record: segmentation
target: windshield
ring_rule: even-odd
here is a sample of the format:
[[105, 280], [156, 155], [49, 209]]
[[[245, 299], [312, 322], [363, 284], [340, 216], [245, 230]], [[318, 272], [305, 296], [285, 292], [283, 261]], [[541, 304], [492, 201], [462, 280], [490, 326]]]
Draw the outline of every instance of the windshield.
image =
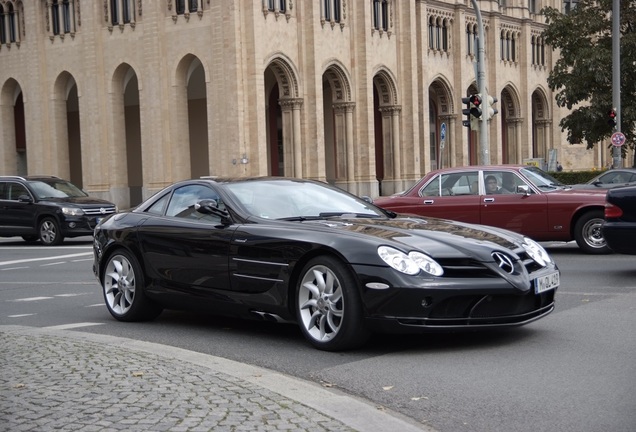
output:
[[372, 204], [341, 190], [325, 184], [290, 180], [252, 180], [243, 182], [228, 183], [223, 186], [252, 214], [264, 218], [298, 220], [313, 218], [323, 218], [339, 216], [378, 217], [387, 217], [384, 213]]
[[522, 174], [532, 183], [538, 188], [545, 191], [548, 190], [553, 190], [562, 188], [566, 186], [539, 168], [530, 166], [530, 167], [521, 169]]
[[40, 181], [28, 181], [38, 199], [55, 198], [80, 197], [85, 197], [88, 195], [72, 183], [62, 180], [57, 180], [48, 182]]

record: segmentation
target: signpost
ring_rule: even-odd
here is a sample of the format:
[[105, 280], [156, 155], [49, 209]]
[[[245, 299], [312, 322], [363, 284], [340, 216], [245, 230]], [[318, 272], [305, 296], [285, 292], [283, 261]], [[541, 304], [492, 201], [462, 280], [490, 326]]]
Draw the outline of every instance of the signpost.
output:
[[440, 129], [440, 140], [441, 138], [440, 146], [440, 154], [438, 160], [439, 160], [438, 165], [438, 169], [442, 167], [443, 155], [443, 151], [445, 147], [446, 132], [447, 128], [446, 123], [442, 122]]
[[616, 132], [612, 134], [611, 138], [611, 142], [614, 147], [621, 147], [626, 142], [626, 138], [624, 134], [621, 132]]

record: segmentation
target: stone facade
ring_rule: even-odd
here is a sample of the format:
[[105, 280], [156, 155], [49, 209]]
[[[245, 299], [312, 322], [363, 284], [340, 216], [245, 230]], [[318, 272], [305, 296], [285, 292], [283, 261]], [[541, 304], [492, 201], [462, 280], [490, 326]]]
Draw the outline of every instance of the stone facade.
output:
[[[462, 98], [477, 91], [475, 72], [477, 22], [471, 1], [377, 0], [0, 0], [4, 36], [0, 48], [0, 174], [50, 174], [70, 179], [91, 194], [113, 200], [122, 208], [132, 206], [174, 181], [201, 176], [287, 175], [328, 181], [359, 195], [377, 196], [403, 190], [432, 168], [480, 163], [478, 133], [462, 126]], [[537, 9], [549, 3], [560, 8], [561, 1], [551, 0], [533, 2], [508, 0], [504, 3], [479, 1], [485, 29], [486, 82], [500, 112], [489, 121], [490, 163], [523, 163], [532, 158], [547, 160], [557, 155], [566, 170], [603, 167], [610, 155], [603, 145], [587, 151], [584, 144], [569, 144], [557, 124], [565, 113], [557, 107], [546, 80], [556, 55], [541, 41], [545, 24]], [[443, 122], [447, 126], [444, 142], [439, 135]]]

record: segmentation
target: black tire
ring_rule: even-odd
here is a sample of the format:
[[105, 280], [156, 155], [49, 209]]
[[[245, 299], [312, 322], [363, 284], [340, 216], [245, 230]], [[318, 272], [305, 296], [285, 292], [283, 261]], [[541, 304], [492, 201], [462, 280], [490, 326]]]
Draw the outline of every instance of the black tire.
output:
[[577, 221], [574, 228], [574, 237], [579, 248], [584, 252], [588, 254], [607, 254], [611, 253], [611, 249], [607, 245], [602, 232], [602, 226], [604, 222], [604, 214], [603, 210], [591, 210], [581, 216]]
[[371, 335], [364, 325], [362, 307], [353, 276], [344, 264], [335, 258], [327, 256], [321, 256], [313, 259], [303, 268], [296, 290], [296, 300], [295, 307], [299, 325], [306, 339], [316, 348], [328, 351], [335, 351], [356, 348], [364, 344]]
[[112, 316], [118, 320], [127, 322], [153, 320], [162, 312], [162, 308], [146, 297], [144, 291], [145, 284], [143, 272], [136, 258], [126, 250], [119, 250], [108, 256], [102, 279], [102, 284], [104, 299], [107, 307]]
[[51, 217], [45, 217], [39, 222], [38, 227], [38, 237], [40, 241], [43, 245], [49, 246], [53, 246], [61, 244], [63, 242], [64, 238], [61, 232], [59, 224], [55, 218]]

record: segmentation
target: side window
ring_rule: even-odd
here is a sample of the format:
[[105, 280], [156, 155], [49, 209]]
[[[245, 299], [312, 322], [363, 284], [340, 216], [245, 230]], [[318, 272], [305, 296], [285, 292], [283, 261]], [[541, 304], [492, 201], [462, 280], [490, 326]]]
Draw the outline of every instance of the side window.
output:
[[149, 213], [156, 215], [163, 215], [167, 205], [170, 194], [166, 194], [165, 195], [156, 201], [153, 205], [146, 209], [146, 212]]
[[524, 185], [528, 185], [516, 173], [505, 171], [484, 171], [484, 181], [486, 194], [515, 194], [517, 190], [517, 186]]
[[419, 193], [420, 196], [439, 196], [440, 194], [440, 176], [437, 176], [420, 190]]
[[427, 184], [424, 188], [420, 190], [420, 196], [456, 196], [478, 194], [478, 171], [471, 171], [469, 172], [464, 172], [448, 174], [443, 174], [437, 177]]
[[7, 200], [8, 198], [8, 183], [6, 182], [0, 182], [0, 200]]
[[21, 195], [25, 195], [30, 196], [30, 195], [26, 187], [18, 183], [9, 183], [8, 185], [10, 190], [9, 191], [9, 199], [12, 200], [17, 201], [18, 199]]
[[216, 200], [220, 208], [224, 207], [220, 200], [219, 196], [211, 189], [202, 185], [188, 185], [175, 190], [172, 195], [166, 211], [166, 216], [205, 221], [216, 223], [220, 222], [220, 217], [214, 215], [199, 213], [195, 208], [195, 204], [199, 201], [205, 199], [212, 199]]

